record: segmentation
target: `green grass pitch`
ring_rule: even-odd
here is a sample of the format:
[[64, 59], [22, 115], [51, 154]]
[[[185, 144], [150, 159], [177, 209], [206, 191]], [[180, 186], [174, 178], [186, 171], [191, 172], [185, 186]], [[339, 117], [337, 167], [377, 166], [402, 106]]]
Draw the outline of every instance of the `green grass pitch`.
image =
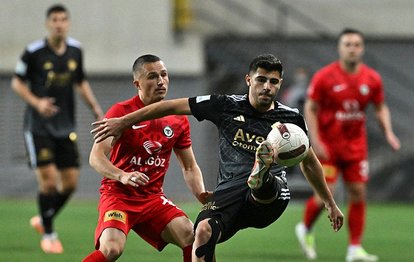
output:
[[[83, 257], [93, 250], [93, 238], [97, 215], [96, 205], [97, 201], [84, 201], [76, 199], [69, 203], [65, 208], [56, 221], [56, 227], [65, 249], [64, 254], [58, 255], [43, 254], [39, 247], [39, 236], [30, 227], [28, 222], [31, 216], [36, 213], [36, 203], [32, 200], [0, 200], [1, 215], [0, 232], [0, 261], [10, 261], [15, 262], [26, 261], [35, 262], [81, 261]], [[288, 208], [279, 220], [266, 229], [247, 229], [240, 232], [227, 242], [217, 246], [216, 255], [218, 261], [252, 262], [257, 261], [306, 261], [302, 255], [294, 235], [294, 226], [301, 217], [303, 205], [299, 203], [291, 203]], [[368, 221], [364, 241], [366, 250], [379, 256], [381, 261], [414, 261], [413, 254], [414, 243], [413, 232], [414, 205], [392, 203], [384, 204], [377, 204], [371, 203], [368, 207]], [[346, 224], [341, 231], [336, 233], [331, 230], [325, 212], [316, 225], [316, 242], [318, 254], [318, 261], [344, 261], [347, 243], [347, 235]], [[132, 232], [129, 236], [125, 252], [118, 261], [164, 261], [182, 261], [180, 249], [170, 244], [161, 252], [156, 251]], [[200, 206], [194, 203], [184, 203], [180, 205], [189, 215], [194, 220]]]

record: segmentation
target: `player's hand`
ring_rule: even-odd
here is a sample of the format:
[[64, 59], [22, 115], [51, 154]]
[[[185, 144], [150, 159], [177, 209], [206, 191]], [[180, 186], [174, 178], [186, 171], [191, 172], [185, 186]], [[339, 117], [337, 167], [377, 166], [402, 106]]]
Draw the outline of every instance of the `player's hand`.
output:
[[331, 205], [333, 206], [327, 205], [325, 205], [326, 208], [328, 212], [328, 218], [330, 219], [332, 228], [335, 232], [339, 231], [343, 224], [344, 215], [343, 214], [336, 204]]
[[49, 118], [55, 115], [59, 112], [59, 107], [55, 105], [55, 99], [50, 97], [42, 97], [44, 98], [40, 98], [38, 103], [36, 107], [36, 109], [40, 115], [46, 118]]
[[386, 135], [386, 139], [388, 143], [394, 151], [398, 151], [399, 150], [401, 146], [400, 142], [398, 138], [394, 133], [391, 133]]
[[209, 191], [205, 191], [201, 193], [200, 193], [198, 197], [197, 197], [200, 203], [204, 205], [205, 204], [207, 203], [209, 199], [213, 194], [213, 192]]
[[111, 136], [115, 137], [114, 138], [112, 142], [112, 144], [121, 137], [122, 133], [125, 128], [125, 126], [124, 126], [121, 118], [109, 118], [111, 119], [104, 118], [104, 119], [97, 121], [93, 122], [92, 125], [95, 128], [91, 130], [91, 133], [94, 134], [94, 139], [96, 143], [102, 142], [103, 141], [107, 138]]
[[145, 186], [149, 181], [149, 177], [143, 173], [142, 173], [135, 171], [136, 172], [126, 173], [119, 176], [119, 180], [122, 184], [127, 185], [133, 186], [134, 187]]

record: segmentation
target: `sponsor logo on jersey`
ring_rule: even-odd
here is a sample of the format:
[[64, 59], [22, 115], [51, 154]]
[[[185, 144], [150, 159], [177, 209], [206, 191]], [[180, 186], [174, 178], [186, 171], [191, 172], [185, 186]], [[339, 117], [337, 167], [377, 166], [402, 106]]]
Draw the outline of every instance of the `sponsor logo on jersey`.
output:
[[104, 216], [104, 222], [110, 221], [114, 220], [119, 221], [125, 224], [127, 216], [125, 212], [117, 210], [109, 210], [111, 211], [107, 211]]
[[344, 84], [341, 84], [333, 86], [333, 91], [336, 92], [340, 92], [346, 89], [346, 85]]
[[143, 143], [143, 147], [144, 147], [148, 154], [152, 155], [157, 153], [162, 149], [162, 145], [158, 141], [154, 141], [148, 140]]
[[164, 127], [164, 128], [163, 132], [166, 137], [169, 138], [173, 137], [174, 133], [173, 129], [169, 126], [168, 126]]
[[255, 151], [258, 145], [266, 139], [262, 136], [260, 136], [255, 134], [251, 134], [247, 132], [240, 128], [239, 128], [236, 133], [233, 139], [232, 145], [236, 147], [240, 147], [247, 150], [251, 151]]
[[238, 116], [234, 118], [233, 119], [240, 122], [245, 122], [245, 119], [243, 115], [239, 115], [241, 116]]
[[364, 119], [365, 114], [364, 113], [364, 112], [360, 110], [360, 106], [358, 101], [353, 99], [349, 99], [351, 100], [344, 100], [342, 104], [343, 106], [344, 111], [337, 111], [335, 114], [336, 119], [343, 121], [360, 120]]

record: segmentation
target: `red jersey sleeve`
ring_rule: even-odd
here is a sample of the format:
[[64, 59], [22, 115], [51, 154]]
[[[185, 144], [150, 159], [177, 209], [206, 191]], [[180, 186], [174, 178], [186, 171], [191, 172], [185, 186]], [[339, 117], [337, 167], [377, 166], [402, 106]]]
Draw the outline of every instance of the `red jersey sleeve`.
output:
[[190, 147], [192, 143], [191, 139], [190, 130], [190, 125], [187, 116], [180, 116], [181, 120], [182, 118], [181, 125], [182, 131], [179, 138], [176, 143], [175, 142], [174, 148], [180, 149], [184, 149]]
[[319, 101], [317, 102], [321, 101], [321, 97], [323, 93], [324, 80], [323, 73], [320, 71], [316, 73], [312, 78], [307, 91], [307, 97], [311, 99], [312, 100]]
[[385, 99], [383, 84], [382, 79], [380, 75], [374, 71], [372, 75], [374, 84], [374, 87], [372, 91], [372, 102], [377, 105], [382, 103]]

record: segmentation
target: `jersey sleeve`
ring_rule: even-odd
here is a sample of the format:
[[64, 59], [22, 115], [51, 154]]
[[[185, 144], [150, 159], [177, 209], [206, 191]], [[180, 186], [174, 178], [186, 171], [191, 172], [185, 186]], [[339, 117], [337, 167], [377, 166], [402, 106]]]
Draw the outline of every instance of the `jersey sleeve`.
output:
[[106, 118], [110, 118], [121, 117], [126, 114], [125, 108], [120, 104], [118, 103], [116, 104], [115, 104], [109, 108], [104, 117]]
[[190, 125], [187, 116], [180, 116], [181, 120], [182, 118], [181, 125], [182, 131], [179, 138], [176, 143], [175, 142], [174, 148], [180, 149], [184, 149], [190, 147], [192, 143], [191, 139], [190, 130]]
[[28, 78], [28, 71], [30, 70], [29, 66], [30, 58], [30, 54], [27, 49], [26, 49], [22, 55], [21, 56], [16, 65], [14, 74], [19, 78], [24, 81], [26, 81]]
[[200, 96], [189, 98], [189, 103], [192, 114], [198, 121], [209, 120], [214, 123], [217, 124], [220, 118], [220, 116], [223, 111], [223, 105], [225, 102], [225, 96], [221, 95], [203, 95], [205, 96]]
[[377, 105], [377, 104], [381, 104], [385, 99], [383, 83], [380, 75], [376, 73], [377, 74], [374, 74], [375, 83], [375, 87], [373, 91], [372, 98], [372, 102]]
[[312, 78], [307, 91], [307, 97], [311, 99], [311, 100], [320, 101], [321, 99], [321, 94], [322, 94], [321, 90], [323, 87], [324, 83], [323, 79], [324, 79], [322, 74], [320, 73], [322, 72], [317, 72]]
[[78, 49], [79, 51], [79, 65], [77, 69], [77, 72], [75, 82], [79, 83], [86, 79], [86, 75], [84, 70], [83, 55], [82, 49]]

